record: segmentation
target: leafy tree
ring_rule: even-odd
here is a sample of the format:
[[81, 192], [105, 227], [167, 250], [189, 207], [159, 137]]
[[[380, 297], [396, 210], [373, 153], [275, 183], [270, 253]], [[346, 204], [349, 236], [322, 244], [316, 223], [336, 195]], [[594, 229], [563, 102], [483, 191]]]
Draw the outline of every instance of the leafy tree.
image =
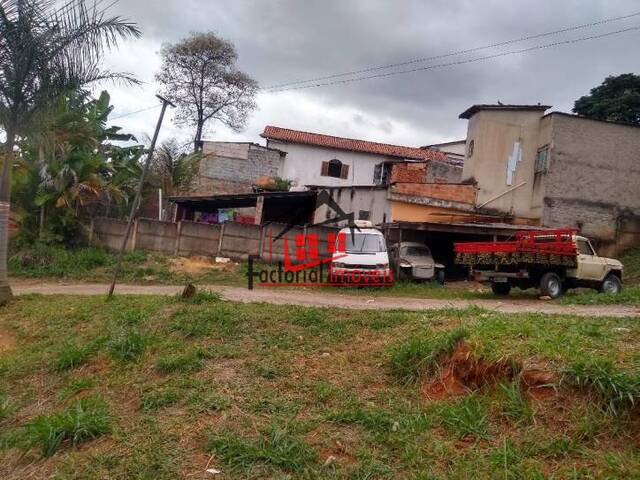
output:
[[238, 56], [233, 44], [218, 37], [213, 33], [195, 33], [175, 44], [165, 44], [161, 52], [163, 62], [161, 70], [155, 77], [161, 85], [161, 94], [178, 106], [176, 119], [179, 124], [195, 128], [194, 145], [196, 151], [207, 123], [211, 121], [217, 121], [236, 131], [243, 129], [249, 114], [257, 107], [254, 99], [258, 86], [256, 81], [237, 69], [236, 63]]
[[5, 302], [11, 295], [6, 272], [8, 215], [11, 181], [11, 169], [15, 159], [14, 151], [17, 139], [23, 139], [28, 136], [38, 114], [49, 107], [52, 100], [98, 80], [119, 78], [128, 81], [135, 81], [130, 77], [105, 71], [100, 67], [105, 51], [117, 45], [118, 41], [124, 38], [138, 37], [140, 33], [135, 25], [118, 17], [109, 17], [105, 8], [99, 7], [97, 2], [88, 7], [84, 0], [67, 0], [65, 4], [55, 0], [0, 0], [0, 126], [4, 130], [6, 139], [2, 151], [2, 168], [0, 172], [0, 303]]
[[58, 100], [46, 115], [40, 115], [38, 128], [20, 143], [21, 156], [20, 161], [21, 168], [16, 170], [13, 200], [20, 215], [21, 233], [27, 238], [34, 236], [34, 217], [39, 208], [39, 233], [42, 238], [46, 226], [47, 238], [68, 243], [78, 241], [81, 217], [99, 204], [124, 203], [133, 195], [135, 183], [140, 174], [139, 159], [143, 151], [142, 146], [122, 147], [112, 142], [136, 140], [133, 136], [120, 133], [120, 127], [107, 127], [108, 116], [112, 110], [108, 93], [103, 91], [98, 99], [91, 99], [86, 92], [78, 92]]
[[202, 155], [198, 153], [187, 154], [174, 138], [164, 142], [156, 151], [153, 159], [150, 183], [157, 188], [162, 188], [165, 194], [170, 195], [174, 195], [187, 192], [191, 187], [194, 179], [198, 172]]
[[592, 89], [589, 95], [582, 97], [575, 102], [573, 112], [586, 117], [601, 120], [615, 121], [633, 124], [640, 124], [640, 76], [630, 73], [607, 77], [602, 84]]

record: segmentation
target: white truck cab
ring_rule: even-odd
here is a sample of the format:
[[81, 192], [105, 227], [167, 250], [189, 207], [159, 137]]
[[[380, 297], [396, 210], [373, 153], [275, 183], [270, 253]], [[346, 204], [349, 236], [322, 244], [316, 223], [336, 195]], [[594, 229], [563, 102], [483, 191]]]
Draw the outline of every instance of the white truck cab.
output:
[[371, 222], [357, 221], [356, 228], [344, 228], [340, 230], [336, 244], [336, 250], [332, 257], [331, 266], [331, 274], [332, 282], [343, 284], [358, 285], [387, 285], [392, 283], [392, 278], [386, 244], [383, 234], [377, 229], [373, 228]]

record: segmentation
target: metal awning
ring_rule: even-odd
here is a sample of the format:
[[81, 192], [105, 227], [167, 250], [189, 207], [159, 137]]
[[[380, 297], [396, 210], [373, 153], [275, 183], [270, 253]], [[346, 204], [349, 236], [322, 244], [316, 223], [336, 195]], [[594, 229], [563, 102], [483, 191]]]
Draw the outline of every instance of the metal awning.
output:
[[302, 192], [268, 192], [237, 194], [209, 195], [173, 196], [167, 198], [167, 200], [188, 209], [199, 211], [208, 211], [227, 208], [243, 208], [255, 206], [259, 197], [263, 197], [267, 201], [280, 201], [309, 199], [316, 196], [318, 192], [312, 191], [304, 191]]

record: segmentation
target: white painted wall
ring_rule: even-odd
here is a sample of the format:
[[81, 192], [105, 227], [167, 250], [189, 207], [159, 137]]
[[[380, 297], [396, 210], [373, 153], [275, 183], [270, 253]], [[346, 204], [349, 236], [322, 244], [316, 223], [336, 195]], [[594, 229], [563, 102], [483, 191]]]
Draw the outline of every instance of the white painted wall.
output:
[[[374, 185], [374, 173], [375, 165], [387, 161], [398, 161], [402, 159], [380, 155], [356, 152], [301, 144], [287, 143], [268, 139], [266, 146], [288, 152], [282, 164], [278, 175], [283, 179], [293, 180], [297, 186], [309, 185], [332, 186]], [[322, 163], [335, 158], [350, 166], [349, 177], [345, 179], [321, 176]]]

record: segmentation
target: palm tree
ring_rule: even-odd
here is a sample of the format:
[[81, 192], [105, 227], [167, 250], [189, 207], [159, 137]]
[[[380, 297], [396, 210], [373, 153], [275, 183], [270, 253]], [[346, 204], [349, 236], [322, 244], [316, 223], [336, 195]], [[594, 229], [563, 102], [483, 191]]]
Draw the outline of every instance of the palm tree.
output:
[[202, 155], [199, 153], [193, 153], [187, 154], [184, 147], [179, 146], [175, 138], [166, 141], [159, 147], [154, 156], [153, 163], [152, 176], [150, 182], [155, 188], [162, 188], [166, 195], [174, 195], [186, 192], [191, 189], [193, 181], [198, 172], [200, 162]]
[[136, 82], [130, 76], [105, 71], [100, 67], [105, 51], [116, 46], [119, 40], [140, 37], [140, 32], [136, 25], [116, 16], [107, 16], [106, 8], [99, 7], [97, 2], [88, 7], [84, 0], [70, 0], [63, 4], [56, 0], [0, 0], [0, 126], [4, 130], [6, 138], [2, 152], [0, 178], [0, 303], [6, 302], [11, 296], [6, 269], [8, 220], [11, 185], [11, 171], [15, 158], [16, 139], [27, 137], [37, 115], [48, 107], [57, 98], [90, 83], [107, 79], [119, 79], [130, 82]]

